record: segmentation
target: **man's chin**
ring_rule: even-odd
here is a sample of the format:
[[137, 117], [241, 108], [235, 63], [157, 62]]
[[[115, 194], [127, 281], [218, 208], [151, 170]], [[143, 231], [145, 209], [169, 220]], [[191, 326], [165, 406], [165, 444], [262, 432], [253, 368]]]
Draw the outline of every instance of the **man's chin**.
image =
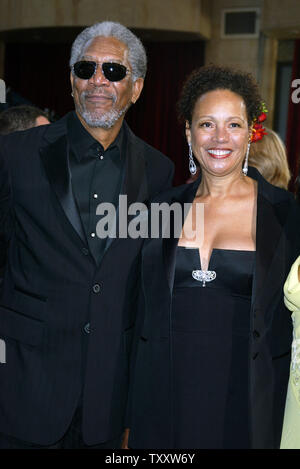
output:
[[120, 117], [119, 113], [114, 112], [114, 113], [111, 112], [103, 114], [104, 113], [100, 114], [96, 112], [82, 111], [84, 112], [79, 112], [80, 115], [88, 127], [95, 128], [109, 129], [113, 127]]
[[117, 122], [125, 113], [128, 107], [127, 107], [122, 110], [115, 110], [115, 109], [105, 112], [89, 111], [86, 109], [84, 110], [76, 108], [76, 110], [80, 115], [82, 119], [83, 119], [87, 126], [94, 128], [111, 129]]

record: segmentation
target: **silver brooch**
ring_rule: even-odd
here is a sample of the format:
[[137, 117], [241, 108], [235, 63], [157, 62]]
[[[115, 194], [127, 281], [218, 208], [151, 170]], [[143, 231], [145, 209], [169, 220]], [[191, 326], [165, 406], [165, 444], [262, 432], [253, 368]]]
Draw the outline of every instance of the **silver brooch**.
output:
[[204, 282], [202, 286], [205, 287], [205, 283], [213, 281], [216, 277], [216, 273], [217, 272], [213, 271], [196, 270], [192, 271], [192, 276], [195, 280]]

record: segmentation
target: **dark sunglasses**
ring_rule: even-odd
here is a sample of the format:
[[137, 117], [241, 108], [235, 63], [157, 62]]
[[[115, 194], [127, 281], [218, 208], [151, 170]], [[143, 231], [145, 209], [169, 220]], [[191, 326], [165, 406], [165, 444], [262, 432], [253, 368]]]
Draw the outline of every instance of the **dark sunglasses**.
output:
[[73, 66], [73, 70], [76, 76], [81, 79], [87, 80], [91, 78], [96, 72], [98, 66], [101, 65], [102, 71], [105, 78], [111, 82], [115, 82], [120, 81], [125, 78], [128, 73], [130, 73], [128, 69], [123, 65], [118, 63], [110, 62], [106, 62], [99, 64], [94, 61], [78, 61]]

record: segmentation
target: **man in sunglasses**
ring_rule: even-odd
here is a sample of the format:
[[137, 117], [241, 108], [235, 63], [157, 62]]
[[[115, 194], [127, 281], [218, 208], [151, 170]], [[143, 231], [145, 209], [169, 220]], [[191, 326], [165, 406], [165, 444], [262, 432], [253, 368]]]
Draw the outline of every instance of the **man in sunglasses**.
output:
[[3, 289], [0, 298], [0, 338], [5, 348], [6, 363], [0, 363], [0, 448], [119, 448], [123, 431], [129, 379], [129, 360], [135, 320], [142, 238], [99, 237], [96, 228], [99, 218], [97, 208], [100, 203], [110, 203], [116, 207], [117, 218], [123, 216], [118, 205], [120, 194], [127, 197], [127, 205], [137, 202], [147, 203], [154, 195], [170, 186], [173, 173], [173, 164], [159, 152], [135, 136], [124, 121], [125, 112], [140, 96], [146, 71], [146, 53], [139, 39], [125, 27], [117, 23], [103, 22], [86, 29], [76, 38], [71, 51], [71, 81], [75, 110], [56, 123], [11, 135], [0, 137], [0, 242], [8, 248]]

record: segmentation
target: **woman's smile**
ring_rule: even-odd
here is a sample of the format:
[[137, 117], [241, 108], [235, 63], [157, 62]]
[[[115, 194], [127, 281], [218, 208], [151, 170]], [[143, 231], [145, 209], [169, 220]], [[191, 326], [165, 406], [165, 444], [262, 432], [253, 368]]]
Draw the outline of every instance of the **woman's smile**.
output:
[[208, 149], [207, 151], [211, 157], [218, 159], [224, 159], [228, 157], [232, 154], [232, 150], [230, 149], [226, 149], [210, 148], [212, 149]]

